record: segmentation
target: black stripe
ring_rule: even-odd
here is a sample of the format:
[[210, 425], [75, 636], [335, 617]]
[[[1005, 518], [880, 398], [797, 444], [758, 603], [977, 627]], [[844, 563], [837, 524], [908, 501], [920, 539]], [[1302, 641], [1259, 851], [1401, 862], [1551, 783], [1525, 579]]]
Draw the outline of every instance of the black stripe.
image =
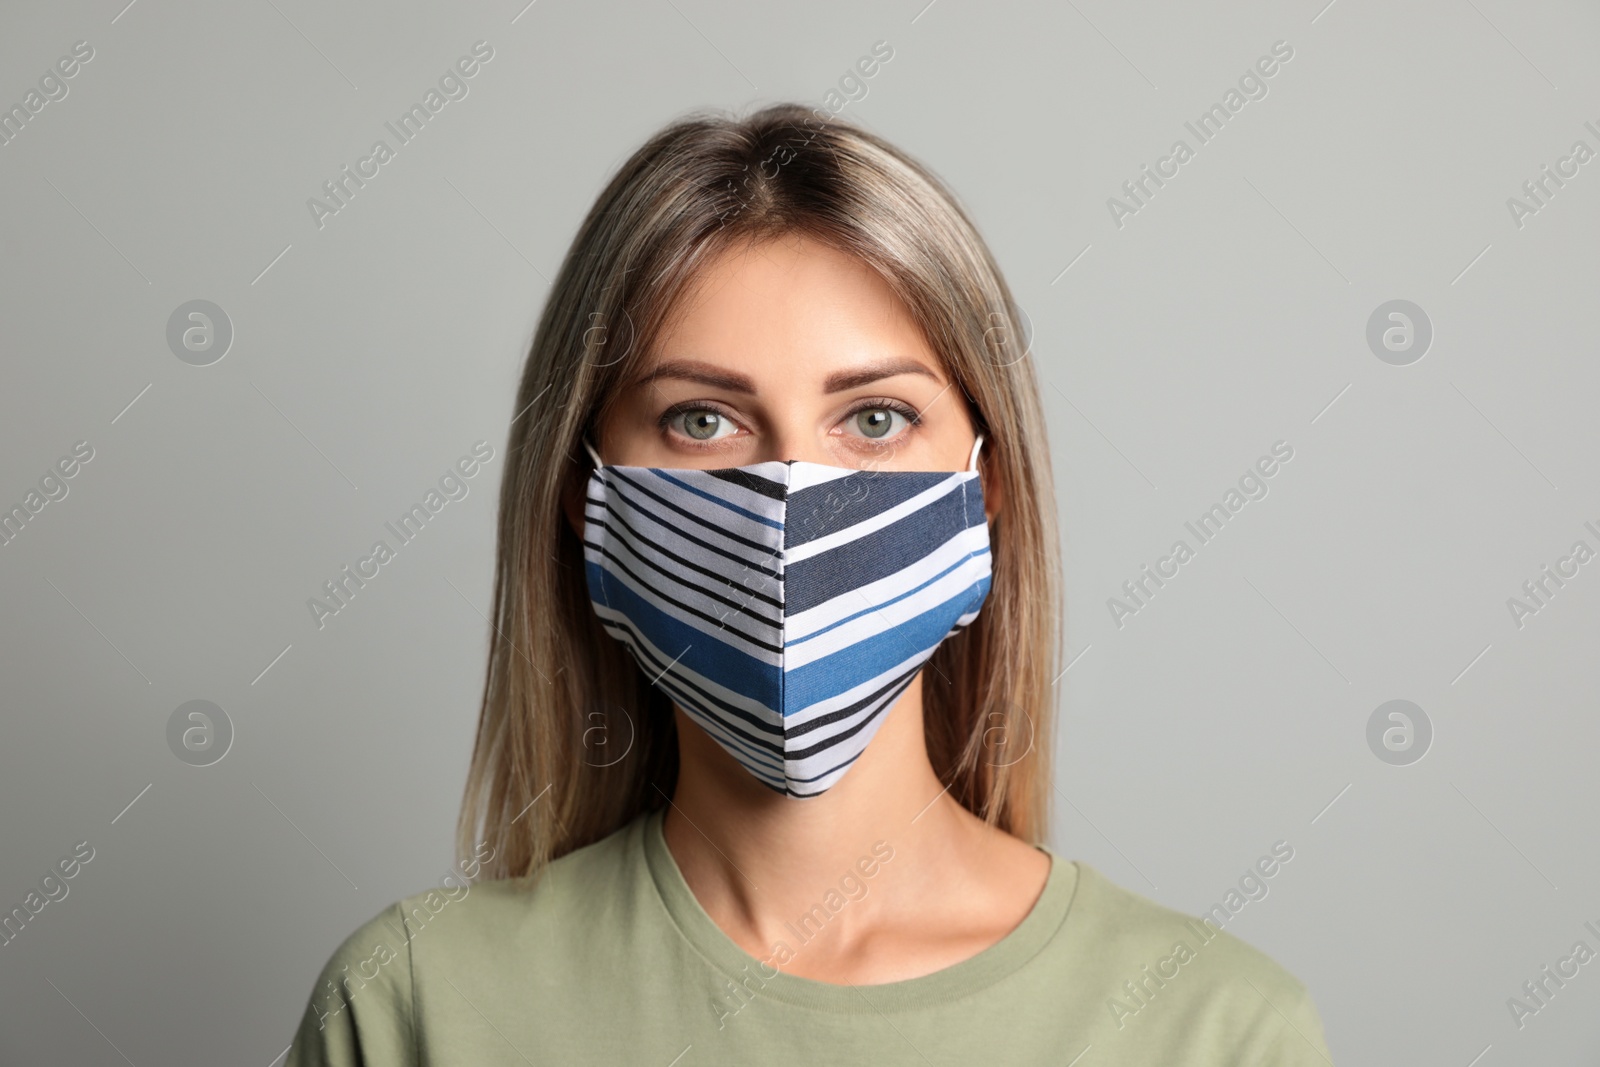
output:
[[881, 477], [882, 472], [868, 470], [860, 472], [793, 492], [788, 499], [785, 529], [785, 547], [792, 548], [838, 531], [876, 516], [951, 478], [961, 472], [893, 472], [891, 477]]
[[[889, 692], [906, 687], [925, 664], [926, 660], [901, 675], [892, 679], [875, 692], [849, 705], [792, 728], [785, 727], [785, 738], [794, 738], [848, 718], [867, 706], [883, 699]], [[836, 740], [851, 736], [873, 717], [874, 713], [865, 717], [855, 728], [837, 735], [808, 749], [790, 753], [790, 759], [801, 759], [824, 750]], [[893, 701], [884, 700], [884, 706]]]
[[793, 616], [892, 575], [936, 551], [958, 534], [985, 521], [979, 499], [958, 489], [936, 501], [881, 528], [806, 559], [789, 564], [784, 575], [785, 616]]
[[[858, 759], [865, 753], [864, 748], [853, 756], [820, 775], [804, 780], [808, 782], [816, 781], [842, 768], [847, 767]], [[826, 789], [808, 792], [789, 788], [787, 791], [788, 795], [798, 798], [804, 798], [819, 795]]]
[[[675, 686], [694, 693], [698, 700], [684, 700], [683, 703], [715, 706], [727, 714], [748, 723], [755, 728], [767, 732], [760, 735], [750, 735], [736, 724], [722, 723], [730, 730], [760, 748], [766, 749], [781, 758], [783, 754], [781, 742], [773, 739], [769, 733], [775, 729], [746, 710], [732, 705], [704, 690], [687, 678], [672, 676]], [[662, 661], [650, 652], [642, 637], [630, 621], [623, 619], [601, 619], [606, 628], [623, 630], [630, 639], [629, 646], [639, 658], [649, 663], [651, 671], [658, 679], [655, 684], [667, 688], [660, 679], [667, 676], [667, 666], [671, 661]]]
[[786, 500], [787, 488], [784, 484], [764, 478], [739, 468], [707, 470], [702, 472], [766, 497], [779, 501]]
[[[749, 547], [776, 558], [780, 553], [769, 546], [732, 533], [708, 521], [702, 516], [693, 513], [668, 500], [625, 475], [616, 472], [614, 468], [602, 468], [603, 472], [608, 470], [619, 480], [635, 488], [639, 492], [677, 513], [705, 528], [714, 530], [721, 536]], [[618, 491], [619, 498], [627, 502], [626, 495]]]
[[[601, 519], [590, 520], [593, 524], [610, 533], [615, 540], [629, 548], [634, 554], [664, 574], [668, 573], [649, 557], [654, 554], [662, 555], [682, 566], [722, 582], [730, 587], [781, 610], [783, 601], [755, 591], [737, 582], [726, 573], [707, 568], [670, 551], [657, 542], [648, 541], [631, 528], [621, 516], [609, 511], [608, 515], [615, 524], [616, 528]], [[750, 569], [776, 580], [778, 576], [752, 565]], [[640, 551], [639, 544], [649, 544], [649, 553]], [[781, 620], [772, 622], [773, 626], [781, 625]], [[625, 531], [629, 536], [621, 536], [619, 531]]]
[[[782, 651], [781, 645], [773, 645], [726, 626], [721, 619], [699, 610], [664, 592], [635, 573], [613, 554], [599, 546], [589, 545], [596, 548], [615, 564], [617, 568], [640, 585], [673, 604], [677, 610], [704, 620], [751, 645], [781, 655]], [[714, 594], [704, 594], [730, 604], [730, 608], [746, 615], [742, 608]], [[634, 595], [640, 595], [634, 590]]]
[[[679, 704], [709, 718], [735, 737], [747, 742], [755, 748], [764, 750], [778, 760], [779, 766], [766, 770], [775, 776], [782, 776], [782, 751], [778, 744], [762, 734], [753, 734], [738, 723], [731, 723], [713, 710], [707, 709], [707, 705], [684, 693], [689, 693], [704, 696], [698, 687], [668, 672], [655, 683]], [[759, 729], [763, 723], [754, 723]], [[721, 709], [725, 712], [737, 709]]]
[[[765, 568], [723, 548], [701, 539], [680, 529], [673, 529], [676, 535], [708, 551], [744, 565], [750, 569], [776, 579], [781, 577], [778, 571]], [[619, 511], [603, 499], [590, 496], [586, 496], [587, 503], [596, 505], [619, 522], [626, 525]], [[647, 511], [639, 513], [665, 527], [660, 519], [656, 518]], [[629, 526], [628, 530], [642, 541], [649, 540], [640, 535]], [[631, 508], [635, 506], [624, 500]]]
[[[917, 672], [912, 670], [881, 707], [863, 719], [862, 723], [846, 733], [839, 735], [839, 739], [852, 736], [888, 708], [915, 676]], [[830, 769], [808, 779], [792, 779], [792, 781], [816, 781], [854, 762], [865, 751], [865, 747], [848, 759]], [[808, 792], [789, 789], [790, 794], [797, 797], [817, 796], [823, 790]], [[801, 755], [792, 755], [788, 758], [794, 759], [820, 751], [826, 750], [827, 745], [821, 745]]]
[[[613, 553], [607, 545], [585, 540], [584, 546], [591, 548], [615, 566], [616, 570], [626, 574], [657, 596], [686, 611], [696, 611], [682, 602], [681, 598], [659, 584], [648, 581], [633, 572], [618, 554]], [[769, 629], [781, 632], [781, 623], [710, 591], [697, 589], [697, 593], [728, 605], [730, 609], [729, 614], [737, 614]], [[767, 644], [741, 630], [725, 625], [725, 616], [716, 620], [719, 630], [763, 648], [771, 648]], [[611, 579], [621, 584], [619, 579], [613, 574]], [[605, 571], [606, 567], [603, 562], [600, 567]], [[660, 568], [653, 568], [659, 572], [665, 574]], [[641, 595], [633, 590], [634, 595]]]

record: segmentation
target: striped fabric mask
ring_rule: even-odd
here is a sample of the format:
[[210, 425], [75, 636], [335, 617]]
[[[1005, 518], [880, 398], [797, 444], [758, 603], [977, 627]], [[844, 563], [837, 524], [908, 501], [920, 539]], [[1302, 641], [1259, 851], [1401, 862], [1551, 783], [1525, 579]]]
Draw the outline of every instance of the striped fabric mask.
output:
[[796, 797], [816, 796], [837, 782], [864, 750], [891, 706], [942, 642], [975, 619], [991, 585], [991, 552], [977, 463], [980, 435], [964, 472], [860, 471], [804, 461], [768, 462], [715, 470], [606, 466], [585, 440], [596, 467], [588, 481], [584, 539], [587, 580], [592, 605], [609, 633], [628, 647], [648, 677], [756, 778], [777, 792]]

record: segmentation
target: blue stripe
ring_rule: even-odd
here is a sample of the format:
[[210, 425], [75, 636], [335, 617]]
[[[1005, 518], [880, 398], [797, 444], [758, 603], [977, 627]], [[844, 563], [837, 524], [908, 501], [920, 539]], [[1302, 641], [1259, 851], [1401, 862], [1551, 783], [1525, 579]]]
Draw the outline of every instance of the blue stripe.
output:
[[724, 499], [672, 476], [665, 469], [654, 469], [651, 471], [664, 480], [672, 483], [689, 492], [693, 493], [747, 518], [779, 530], [783, 529], [783, 523], [739, 507]]
[[[837, 725], [859, 717], [881, 703], [893, 701], [889, 694], [896, 694], [921, 670], [922, 664], [918, 663], [895, 675], [887, 676], [882, 685], [868, 690], [850, 702], [842, 704], [827, 712], [808, 719], [805, 723], [793, 725], [786, 724], [783, 731], [785, 742], [797, 745], [807, 734], [820, 731], [824, 732]], [[817, 744], [807, 751], [821, 751]]]
[[[704, 589], [695, 590], [702, 595], [726, 605], [729, 609], [714, 618], [709, 611], [702, 611], [678, 600], [669, 588], [663, 588], [659, 582], [637, 574], [607, 544], [585, 541], [585, 546], [600, 553], [606, 560], [603, 566], [607, 575], [619, 583], [625, 577], [648, 592], [675, 605], [681, 612], [737, 634], [747, 643], [777, 653], [781, 652], [781, 623], [746, 609], [749, 603], [741, 604]], [[726, 625], [727, 616], [735, 613], [761, 625], [778, 630], [778, 644], [772, 644], [757, 635]], [[642, 564], [661, 574], [667, 573], [647, 558], [642, 560]], [[680, 580], [672, 579], [679, 585], [688, 585]]]
[[871, 606], [854, 614], [841, 619], [803, 638], [784, 641], [786, 650], [807, 642], [849, 622], [915, 595], [965, 564], [968, 560], [990, 555], [990, 550], [986, 548], [981, 551], [969, 553], [947, 568], [918, 586], [875, 606]]
[[608, 582], [606, 569], [592, 561], [585, 561], [591, 598], [604, 606], [620, 612], [658, 649], [670, 657], [683, 656], [675, 660], [690, 670], [762, 705], [772, 709], [784, 683], [780, 667], [763, 662], [665, 613], [613, 577]]
[[959, 618], [980, 606], [990, 587], [991, 580], [987, 575], [961, 593], [917, 616], [862, 643], [854, 644], [813, 662], [785, 673], [782, 693], [785, 716], [838, 696], [878, 677], [920, 652], [931, 652], [949, 632]]
[[665, 691], [686, 711], [692, 708], [715, 719], [721, 729], [738, 738], [742, 747], [761, 754], [761, 758], [780, 767], [783, 757], [781, 729], [759, 719], [755, 712], [736, 706], [706, 691], [699, 680], [690, 677], [682, 670], [661, 674], [670, 661], [649, 645], [626, 618], [602, 618], [601, 623], [609, 634], [633, 652], [641, 669], [650, 677], [657, 677], [656, 686]]
[[796, 746], [795, 750], [786, 754], [790, 760], [802, 760], [835, 748], [843, 749], [848, 747], [844, 742], [858, 733], [897, 701], [900, 696], [920, 672], [926, 662], [925, 658], [891, 678], [868, 698], [856, 701], [839, 710], [828, 713], [786, 732], [786, 742], [810, 730], [814, 726], [831, 727], [846, 723], [854, 723], [826, 737], [815, 741], [803, 749]]

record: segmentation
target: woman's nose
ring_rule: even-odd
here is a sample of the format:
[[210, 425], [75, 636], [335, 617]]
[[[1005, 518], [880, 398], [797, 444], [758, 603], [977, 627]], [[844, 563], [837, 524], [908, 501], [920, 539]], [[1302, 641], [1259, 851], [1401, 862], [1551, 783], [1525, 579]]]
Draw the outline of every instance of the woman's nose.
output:
[[[862, 468], [869, 464], [869, 459], [847, 445], [839, 436], [813, 431], [798, 431], [793, 433], [769, 436], [762, 449], [762, 460], [775, 460], [784, 462], [801, 461], [824, 465], [851, 468]], [[883, 463], [883, 457], [877, 457], [877, 463]]]
[[841, 463], [834, 451], [828, 447], [828, 438], [814, 430], [791, 427], [771, 430], [763, 444], [761, 461], [799, 461], [835, 465]]

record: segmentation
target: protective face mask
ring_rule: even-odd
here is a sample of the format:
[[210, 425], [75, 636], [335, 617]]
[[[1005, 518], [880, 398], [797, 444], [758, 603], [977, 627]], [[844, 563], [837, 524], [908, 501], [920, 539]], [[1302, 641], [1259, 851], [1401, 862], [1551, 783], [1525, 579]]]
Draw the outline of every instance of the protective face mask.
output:
[[889, 709], [942, 642], [975, 619], [991, 585], [991, 551], [976, 460], [983, 437], [977, 438], [965, 472], [864, 471], [802, 461], [766, 462], [716, 470], [607, 466], [585, 440], [596, 467], [588, 482], [584, 540], [588, 589], [594, 609], [609, 633], [629, 648], [646, 675], [756, 778], [777, 792], [796, 797], [816, 796], [835, 784], [862, 753]]

